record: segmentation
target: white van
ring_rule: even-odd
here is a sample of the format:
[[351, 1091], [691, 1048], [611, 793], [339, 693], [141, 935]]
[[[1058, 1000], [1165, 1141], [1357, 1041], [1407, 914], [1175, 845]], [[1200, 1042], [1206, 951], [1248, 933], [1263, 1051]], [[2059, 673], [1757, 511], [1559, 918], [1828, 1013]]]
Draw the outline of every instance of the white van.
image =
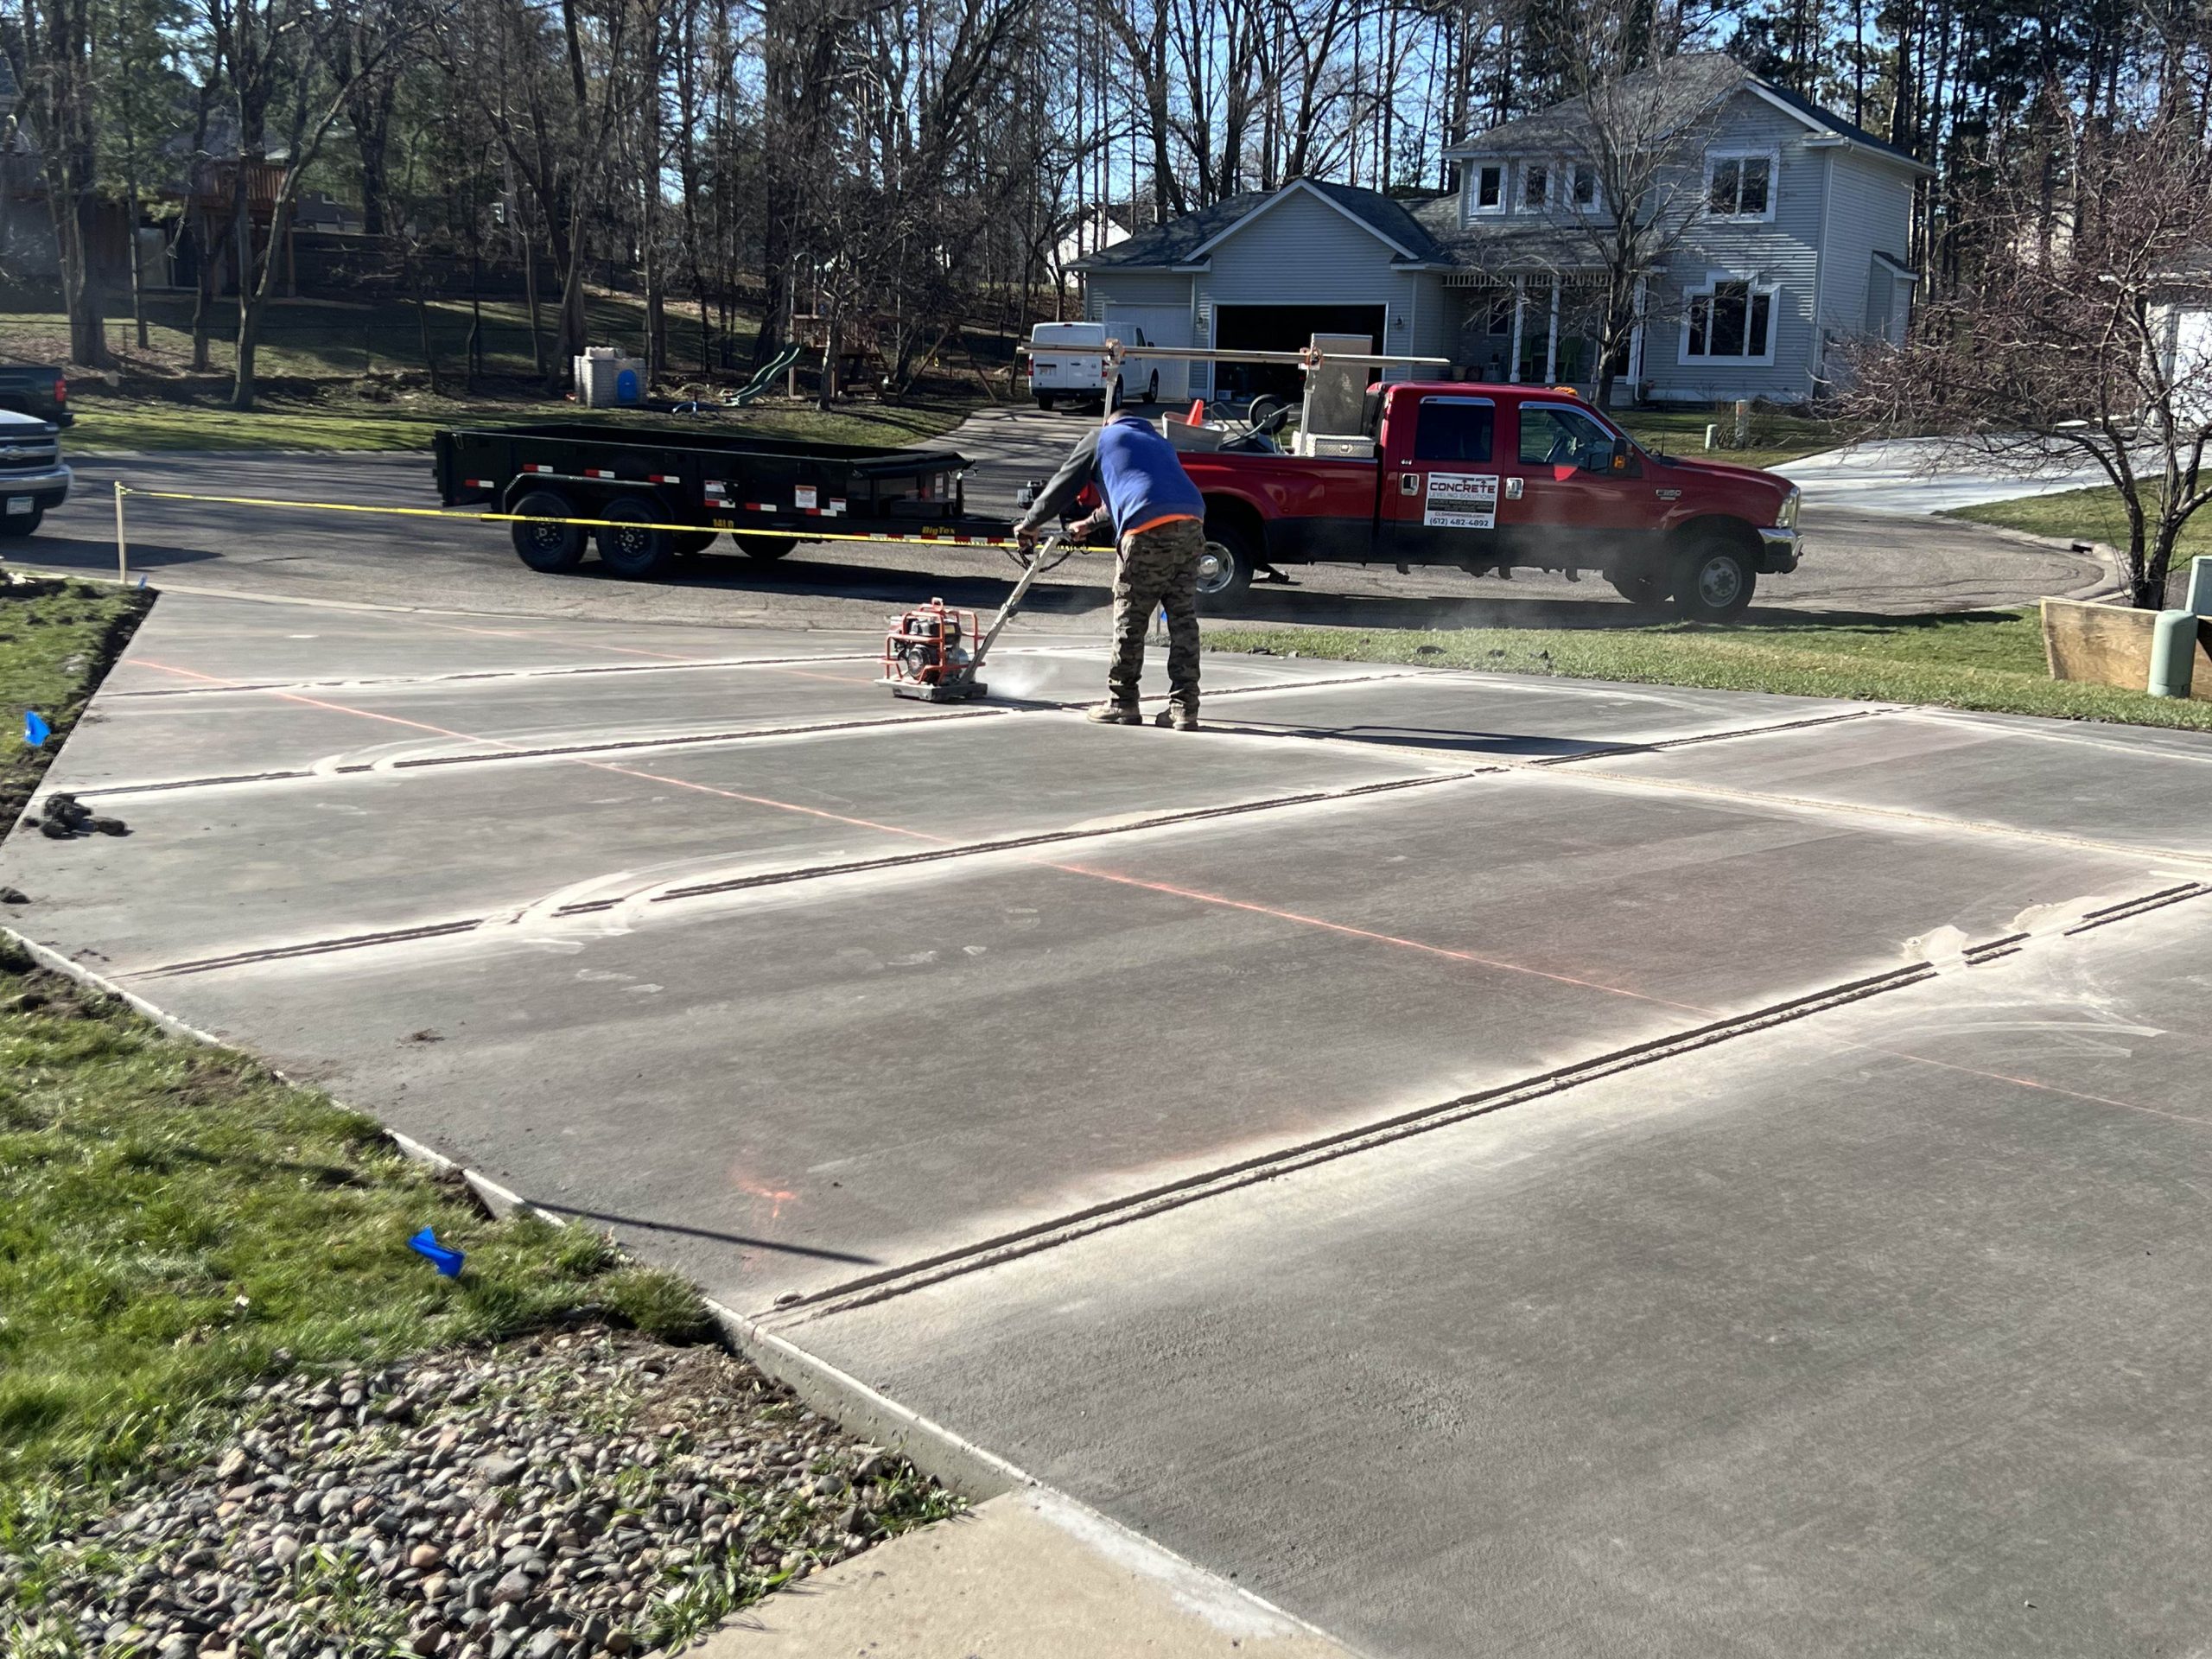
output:
[[[1059, 402], [1099, 406], [1106, 391], [1103, 354], [1109, 334], [1108, 325], [1097, 322], [1059, 322], [1034, 324], [1031, 336], [1030, 384], [1039, 409], [1050, 410]], [[1117, 369], [1116, 403], [1155, 400], [1159, 384], [1158, 364], [1138, 359]], [[1140, 327], [1129, 324], [1115, 326], [1111, 333], [1127, 352], [1151, 345]]]

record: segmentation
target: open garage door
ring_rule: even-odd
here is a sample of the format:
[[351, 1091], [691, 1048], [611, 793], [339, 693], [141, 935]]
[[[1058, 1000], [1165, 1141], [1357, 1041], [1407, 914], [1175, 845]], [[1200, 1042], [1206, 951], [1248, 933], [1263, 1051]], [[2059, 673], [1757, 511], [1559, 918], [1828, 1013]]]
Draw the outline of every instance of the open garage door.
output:
[[[1110, 334], [1117, 325], [1135, 324], [1154, 345], [1188, 349], [1192, 340], [1188, 306], [1120, 304], [1109, 301], [1104, 317]], [[1125, 385], [1132, 399], [1141, 397], [1154, 372], [1159, 373], [1159, 399], [1166, 404], [1185, 403], [1189, 398], [1190, 364], [1182, 360], [1146, 359], [1130, 365]]]
[[[1376, 304], [1287, 305], [1220, 304], [1216, 307], [1215, 347], [1222, 351], [1294, 351], [1306, 347], [1314, 334], [1365, 335], [1381, 350], [1385, 337], [1386, 306]], [[1249, 397], [1263, 391], [1296, 402], [1304, 395], [1304, 376], [1296, 367], [1223, 363], [1215, 365], [1217, 397]]]

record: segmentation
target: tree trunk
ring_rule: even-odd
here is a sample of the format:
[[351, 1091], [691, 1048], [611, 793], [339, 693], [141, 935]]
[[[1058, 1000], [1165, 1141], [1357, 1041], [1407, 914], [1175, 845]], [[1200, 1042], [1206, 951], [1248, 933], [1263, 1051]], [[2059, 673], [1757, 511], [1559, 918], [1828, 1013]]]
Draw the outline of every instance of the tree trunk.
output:
[[443, 395], [436, 355], [433, 345], [424, 285], [419, 267], [412, 272], [412, 289], [417, 318], [421, 353], [428, 375], [432, 395], [438, 397]]
[[213, 290], [216, 245], [208, 213], [203, 209], [197, 213], [193, 230], [196, 270], [195, 300], [193, 319], [193, 346], [192, 366], [194, 372], [207, 372], [211, 366], [209, 315]]

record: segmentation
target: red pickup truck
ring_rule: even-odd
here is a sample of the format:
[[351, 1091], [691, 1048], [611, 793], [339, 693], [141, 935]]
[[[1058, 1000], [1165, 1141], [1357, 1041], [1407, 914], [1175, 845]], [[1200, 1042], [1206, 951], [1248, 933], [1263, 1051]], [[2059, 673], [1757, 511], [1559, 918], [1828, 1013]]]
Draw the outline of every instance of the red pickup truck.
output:
[[1798, 489], [1783, 478], [1751, 468], [1659, 456], [1643, 449], [1573, 391], [1521, 385], [1411, 383], [1370, 388], [1366, 433], [1324, 441], [1320, 447], [1350, 454], [1290, 455], [1261, 435], [1211, 452], [1185, 451], [1180, 459], [1206, 499], [1208, 548], [1201, 572], [1201, 602], [1235, 600], [1261, 569], [1315, 562], [1450, 565], [1476, 575], [1527, 568], [1601, 574], [1631, 602], [1656, 607], [1670, 600], [1682, 617], [1719, 620], [1743, 612], [1760, 575], [1791, 571], [1799, 561]]

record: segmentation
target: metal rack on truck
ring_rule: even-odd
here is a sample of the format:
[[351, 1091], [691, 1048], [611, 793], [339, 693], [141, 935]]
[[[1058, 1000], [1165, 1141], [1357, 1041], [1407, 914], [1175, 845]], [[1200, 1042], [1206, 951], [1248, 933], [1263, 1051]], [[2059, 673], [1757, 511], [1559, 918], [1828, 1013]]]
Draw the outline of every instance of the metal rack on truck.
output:
[[[515, 551], [532, 569], [552, 573], [571, 569], [584, 557], [588, 535], [595, 537], [601, 562], [620, 575], [645, 579], [662, 573], [676, 556], [703, 551], [726, 531], [741, 551], [762, 561], [779, 558], [810, 534], [906, 537], [942, 542], [998, 541], [1012, 533], [1009, 521], [967, 514], [961, 478], [970, 463], [954, 450], [926, 448], [888, 448], [608, 424], [556, 424], [441, 429], [434, 436], [435, 483], [446, 506], [484, 505], [524, 518], [512, 526]], [[562, 520], [603, 520], [592, 527]]]

